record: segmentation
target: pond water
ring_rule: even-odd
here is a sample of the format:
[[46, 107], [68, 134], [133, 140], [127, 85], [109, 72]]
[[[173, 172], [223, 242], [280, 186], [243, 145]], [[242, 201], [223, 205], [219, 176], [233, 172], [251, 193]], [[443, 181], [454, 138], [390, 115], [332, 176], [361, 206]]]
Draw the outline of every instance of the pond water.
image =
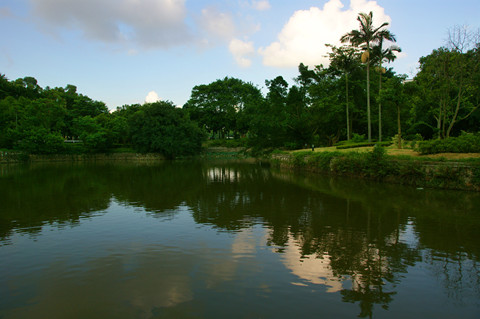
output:
[[480, 318], [480, 195], [476, 193], [420, 189], [279, 171], [258, 164], [227, 162], [167, 162], [154, 164], [115, 163], [0, 166], [0, 318], [348, 318]]

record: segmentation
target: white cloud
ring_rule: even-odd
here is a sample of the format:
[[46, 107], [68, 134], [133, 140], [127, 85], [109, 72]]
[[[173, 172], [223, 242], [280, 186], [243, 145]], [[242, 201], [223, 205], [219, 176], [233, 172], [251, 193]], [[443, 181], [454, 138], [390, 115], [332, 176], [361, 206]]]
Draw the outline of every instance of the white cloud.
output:
[[145, 103], [153, 103], [157, 102], [161, 100], [157, 93], [154, 91], [150, 91], [146, 97], [145, 98]]
[[263, 0], [255, 1], [256, 0], [252, 1], [252, 5], [254, 9], [261, 11], [269, 10], [271, 7], [271, 6], [268, 0]]
[[33, 6], [32, 14], [55, 33], [58, 28], [80, 30], [88, 38], [108, 43], [124, 43], [126, 40], [142, 47], [151, 48], [157, 47], [166, 48], [188, 42], [191, 36], [185, 21], [186, 15], [185, 0], [101, 0], [30, 0]]
[[248, 57], [252, 56], [255, 52], [253, 42], [246, 42], [238, 39], [234, 39], [230, 41], [229, 48], [230, 51], [234, 57], [238, 65], [242, 67], [250, 67], [252, 62], [251, 61]]
[[260, 48], [259, 52], [263, 57], [263, 63], [268, 66], [283, 67], [292, 67], [297, 66], [302, 62], [307, 65], [313, 66], [321, 64], [328, 65], [329, 61], [325, 56], [329, 51], [325, 44], [340, 45], [340, 40], [341, 36], [350, 31], [359, 28], [357, 18], [359, 12], [373, 12], [373, 24], [378, 26], [382, 23], [391, 21], [390, 17], [386, 15], [383, 8], [378, 5], [375, 1], [363, 0], [351, 0], [349, 9], [345, 9], [341, 0], [331, 0], [326, 3], [322, 9], [316, 7], [312, 7], [308, 10], [301, 10], [294, 13], [282, 30], [278, 36], [278, 40], [265, 48]]
[[213, 40], [219, 39], [225, 41], [230, 40], [234, 35], [236, 31], [235, 24], [232, 15], [228, 13], [220, 12], [216, 9], [212, 7], [213, 8], [207, 8], [202, 10], [200, 19], [199, 20], [199, 24], [202, 29], [206, 34], [208, 38], [213, 38]]

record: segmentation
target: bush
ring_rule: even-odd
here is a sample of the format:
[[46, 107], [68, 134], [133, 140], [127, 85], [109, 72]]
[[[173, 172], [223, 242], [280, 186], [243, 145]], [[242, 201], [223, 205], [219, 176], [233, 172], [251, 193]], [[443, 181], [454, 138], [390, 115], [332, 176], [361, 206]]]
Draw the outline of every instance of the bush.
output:
[[353, 135], [351, 139], [351, 142], [356, 143], [360, 143], [365, 141], [365, 137], [364, 133], [363, 135], [358, 135], [360, 134], [353, 133]]
[[476, 134], [462, 133], [462, 135], [458, 137], [452, 137], [442, 140], [435, 140], [423, 141], [418, 144], [417, 149], [420, 153], [424, 155], [428, 154], [449, 153], [476, 153], [480, 152], [480, 134]]
[[316, 167], [322, 170], [330, 170], [330, 165], [332, 160], [337, 157], [341, 156], [341, 153], [337, 152], [318, 152], [314, 153], [309, 153], [309, 156], [307, 160], [308, 165]]
[[247, 139], [246, 138], [242, 138], [240, 139], [220, 139], [210, 140], [205, 142], [205, 147], [225, 147], [229, 148], [246, 147], [247, 143]]
[[381, 146], [386, 147], [392, 145], [392, 142], [390, 141], [387, 141], [383, 142], [374, 142], [368, 143], [370, 142], [354, 143], [346, 144], [337, 146], [336, 148], [339, 149], [346, 149], [363, 147], [374, 146], [378, 145]]
[[421, 135], [417, 133], [418, 134], [414, 134], [416, 135], [412, 137], [414, 138], [410, 141], [410, 146], [413, 150], [414, 149], [416, 148], [418, 143], [422, 141], [423, 141], [423, 139], [422, 135]]
[[21, 140], [18, 143], [17, 148], [22, 151], [33, 154], [50, 154], [61, 153], [65, 148], [64, 144], [64, 140], [60, 133], [49, 132], [47, 129], [38, 127], [40, 128], [35, 128], [22, 132]]

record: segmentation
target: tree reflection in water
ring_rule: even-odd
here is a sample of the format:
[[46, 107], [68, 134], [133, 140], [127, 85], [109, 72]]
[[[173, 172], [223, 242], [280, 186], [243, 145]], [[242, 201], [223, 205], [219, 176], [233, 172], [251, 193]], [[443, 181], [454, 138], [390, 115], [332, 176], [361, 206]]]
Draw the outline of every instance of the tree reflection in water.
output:
[[[2, 196], [0, 232], [0, 244], [7, 244], [12, 232], [26, 232], [36, 237], [46, 225], [60, 227], [77, 225], [81, 219], [89, 218], [107, 209], [113, 200], [123, 205], [142, 208], [152, 216], [174, 218], [180, 207], [187, 207], [195, 222], [223, 231], [235, 233], [235, 240], [232, 245], [232, 258], [255, 257], [256, 246], [266, 245], [276, 252], [285, 268], [296, 278], [291, 284], [303, 286], [322, 285], [328, 293], [340, 293], [343, 302], [358, 303], [361, 317], [373, 317], [376, 304], [387, 310], [396, 296], [398, 286], [412, 266], [424, 262], [442, 283], [449, 297], [461, 303], [467, 289], [480, 298], [480, 282], [478, 260], [480, 253], [480, 217], [476, 208], [480, 207], [479, 194], [457, 192], [427, 191], [348, 180], [296, 175], [265, 168], [257, 164], [185, 162], [168, 163], [154, 165], [108, 164], [43, 166], [8, 170], [0, 177], [0, 192]], [[216, 265], [216, 271], [233, 277], [232, 262]], [[260, 239], [252, 232], [253, 225], [262, 225], [264, 232]], [[217, 284], [213, 275], [209, 281], [209, 287]]]

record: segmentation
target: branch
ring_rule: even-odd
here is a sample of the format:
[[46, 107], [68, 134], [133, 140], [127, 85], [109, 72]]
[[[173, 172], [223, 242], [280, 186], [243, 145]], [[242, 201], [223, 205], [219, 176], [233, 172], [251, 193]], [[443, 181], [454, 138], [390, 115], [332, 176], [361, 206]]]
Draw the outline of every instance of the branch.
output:
[[480, 104], [479, 104], [473, 108], [466, 116], [462, 117], [459, 121], [463, 120], [467, 118], [476, 110], [480, 107]]

